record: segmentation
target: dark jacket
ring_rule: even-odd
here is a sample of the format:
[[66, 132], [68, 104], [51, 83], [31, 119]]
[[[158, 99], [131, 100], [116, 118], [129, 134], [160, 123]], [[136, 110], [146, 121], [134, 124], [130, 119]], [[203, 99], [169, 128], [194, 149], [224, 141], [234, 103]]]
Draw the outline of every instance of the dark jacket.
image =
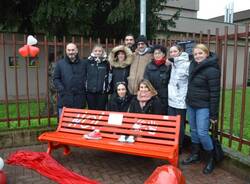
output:
[[109, 65], [107, 59], [104, 58], [97, 61], [95, 57], [91, 57], [91, 56], [86, 60], [85, 60], [87, 64], [87, 70], [86, 89], [87, 93], [100, 93], [105, 94], [103, 93], [108, 93], [110, 87], [109, 84]]
[[132, 97], [131, 95], [127, 95], [123, 98], [121, 98], [115, 93], [114, 92], [111, 96], [111, 97], [108, 103], [108, 109], [109, 111], [122, 112], [128, 112], [129, 107], [131, 102]]
[[55, 70], [53, 76], [53, 81], [56, 89], [59, 94], [58, 99], [58, 107], [60, 108], [64, 106], [66, 107], [77, 108], [84, 108], [86, 102], [85, 91], [86, 69], [86, 63], [78, 58], [78, 56], [75, 62], [71, 62], [67, 56], [63, 59], [59, 60], [55, 68]]
[[144, 75], [144, 78], [150, 81], [150, 83], [151, 83], [158, 93], [158, 95], [162, 102], [166, 105], [168, 104], [168, 85], [170, 77], [171, 71], [171, 65], [167, 66], [164, 64], [158, 66], [153, 62], [155, 61], [151, 61], [146, 67]]
[[114, 85], [115, 86], [117, 82], [126, 82], [126, 84], [128, 83], [127, 78], [129, 75], [130, 66], [128, 66], [124, 68], [117, 68], [119, 67], [115, 68], [113, 66], [112, 71], [112, 84], [111, 82], [112, 89], [114, 89]]
[[210, 118], [212, 119], [216, 119], [218, 118], [218, 114], [220, 95], [220, 69], [218, 63], [218, 59], [214, 53], [210, 53], [209, 57], [200, 63], [199, 64], [193, 60], [190, 65], [189, 72], [189, 81], [188, 86], [187, 99], [186, 100], [188, 105], [194, 108], [209, 108], [210, 112]]
[[135, 96], [132, 100], [130, 105], [129, 112], [136, 113], [153, 114], [162, 114], [163, 112], [162, 106], [160, 100], [157, 96], [153, 96], [146, 104], [143, 108], [143, 110], [140, 106], [139, 102], [137, 98], [137, 96]]
[[[120, 45], [114, 48], [113, 48], [109, 55], [109, 63], [112, 69], [112, 79], [111, 88], [114, 89], [116, 85], [117, 82], [126, 82], [126, 84], [128, 83], [127, 78], [129, 76], [130, 66], [132, 62], [133, 58], [133, 55], [130, 49], [122, 45]], [[123, 63], [119, 63], [116, 57], [118, 56], [116, 56], [119, 51], [123, 51], [125, 54], [126, 58], [124, 62]]]

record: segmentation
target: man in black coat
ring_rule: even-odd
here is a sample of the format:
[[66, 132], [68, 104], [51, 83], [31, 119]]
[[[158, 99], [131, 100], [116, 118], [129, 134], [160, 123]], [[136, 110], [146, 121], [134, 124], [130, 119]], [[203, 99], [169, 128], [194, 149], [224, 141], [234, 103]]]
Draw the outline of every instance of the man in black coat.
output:
[[63, 107], [78, 108], [83, 108], [85, 107], [86, 99], [85, 91], [86, 71], [86, 63], [79, 59], [77, 46], [73, 43], [69, 43], [66, 47], [66, 57], [58, 61], [54, 72], [53, 79], [54, 84], [56, 89], [58, 93], [58, 116], [60, 117], [62, 110]]

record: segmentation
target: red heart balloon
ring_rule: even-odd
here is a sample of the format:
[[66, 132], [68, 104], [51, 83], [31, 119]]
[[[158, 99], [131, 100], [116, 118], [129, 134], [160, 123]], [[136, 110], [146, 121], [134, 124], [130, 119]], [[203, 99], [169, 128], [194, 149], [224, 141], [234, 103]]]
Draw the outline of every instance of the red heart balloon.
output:
[[28, 57], [29, 53], [29, 45], [25, 45], [18, 50], [21, 56], [26, 57]]
[[40, 50], [38, 47], [33, 46], [29, 46], [29, 54], [32, 58], [33, 57], [37, 56]]

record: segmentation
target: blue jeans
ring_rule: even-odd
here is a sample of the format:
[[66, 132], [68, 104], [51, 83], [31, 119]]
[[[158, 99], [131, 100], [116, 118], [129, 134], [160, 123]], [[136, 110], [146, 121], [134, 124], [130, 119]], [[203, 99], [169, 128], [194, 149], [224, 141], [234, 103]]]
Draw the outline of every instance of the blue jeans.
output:
[[189, 119], [191, 134], [191, 139], [192, 143], [196, 143], [197, 144], [201, 143], [203, 147], [206, 151], [210, 151], [213, 150], [213, 145], [212, 140], [209, 134], [210, 121], [209, 120], [209, 108], [195, 108], [188, 106], [187, 109], [187, 111]]
[[62, 109], [64, 108], [58, 108], [58, 119], [60, 119], [62, 113]]

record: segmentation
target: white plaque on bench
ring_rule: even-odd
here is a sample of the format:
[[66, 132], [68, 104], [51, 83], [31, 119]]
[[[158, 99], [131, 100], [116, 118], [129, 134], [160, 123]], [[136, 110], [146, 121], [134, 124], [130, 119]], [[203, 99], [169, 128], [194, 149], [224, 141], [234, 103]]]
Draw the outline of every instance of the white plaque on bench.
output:
[[123, 118], [123, 114], [119, 113], [110, 113], [109, 116], [108, 120], [108, 124], [115, 125], [122, 125]]

